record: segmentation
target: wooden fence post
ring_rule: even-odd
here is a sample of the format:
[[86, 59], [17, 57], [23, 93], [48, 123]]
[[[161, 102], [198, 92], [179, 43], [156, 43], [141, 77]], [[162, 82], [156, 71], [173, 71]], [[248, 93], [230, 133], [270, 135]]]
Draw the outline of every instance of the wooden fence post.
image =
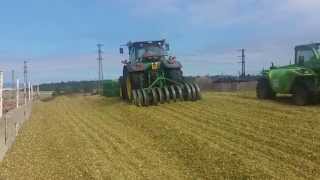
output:
[[31, 99], [31, 84], [32, 83], [28, 82], [28, 99], [29, 103]]
[[20, 86], [19, 88], [20, 84], [19, 79], [17, 79], [16, 82], [16, 108], [19, 108], [20, 94], [19, 96], [20, 90]]
[[35, 99], [34, 98], [34, 85], [32, 83], [31, 88], [31, 100]]
[[2, 118], [3, 114], [3, 73], [4, 72], [0, 71], [0, 118]]

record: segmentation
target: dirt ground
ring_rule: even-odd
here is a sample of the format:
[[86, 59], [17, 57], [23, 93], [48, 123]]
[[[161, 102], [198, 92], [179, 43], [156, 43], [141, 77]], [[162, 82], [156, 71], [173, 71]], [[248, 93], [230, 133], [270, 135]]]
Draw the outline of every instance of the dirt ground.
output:
[[320, 106], [299, 107], [290, 105], [286, 99], [280, 99], [276, 101], [257, 101], [252, 93], [204, 93], [203, 100], [196, 102], [181, 102], [143, 108], [139, 108], [120, 101], [116, 98], [105, 98], [94, 96], [63, 96], [50, 101], [37, 103], [34, 107], [31, 120], [26, 123], [17, 139], [16, 143], [0, 166], [0, 178], [7, 179], [320, 179]]

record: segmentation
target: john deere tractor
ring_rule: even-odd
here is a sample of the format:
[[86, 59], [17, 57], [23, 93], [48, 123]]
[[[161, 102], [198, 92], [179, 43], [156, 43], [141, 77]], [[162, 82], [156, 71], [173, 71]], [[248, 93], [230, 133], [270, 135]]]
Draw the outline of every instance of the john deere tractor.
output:
[[314, 44], [301, 45], [295, 47], [295, 62], [293, 65], [289, 65], [280, 67], [275, 67], [273, 66], [268, 70], [262, 72], [263, 77], [258, 80], [257, 89], [257, 97], [260, 99], [272, 99], [278, 94], [292, 94], [293, 100], [296, 105], [307, 105], [315, 102], [316, 101], [320, 91], [320, 43], [312, 43]]
[[[186, 100], [193, 101], [201, 99], [200, 89], [198, 85], [191, 81], [186, 81], [181, 70], [182, 66], [180, 62], [176, 60], [176, 57], [168, 56], [169, 46], [164, 39], [157, 41], [128, 42], [125, 46], [128, 46], [129, 57], [129, 61], [123, 61], [123, 76], [120, 77], [119, 82], [121, 86], [120, 92], [122, 98], [138, 106], [158, 105], [160, 103], [182, 100]], [[120, 47], [120, 53], [124, 55], [124, 49]]]

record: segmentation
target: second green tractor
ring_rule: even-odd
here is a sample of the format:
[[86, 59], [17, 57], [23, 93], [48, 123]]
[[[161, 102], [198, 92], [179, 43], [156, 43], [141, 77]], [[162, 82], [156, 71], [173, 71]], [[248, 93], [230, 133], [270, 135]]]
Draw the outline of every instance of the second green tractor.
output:
[[295, 63], [291, 65], [276, 67], [272, 66], [269, 70], [262, 71], [262, 78], [258, 79], [257, 90], [257, 97], [260, 99], [273, 99], [278, 94], [291, 94], [293, 101], [296, 105], [306, 105], [314, 103], [318, 101], [318, 97], [320, 93], [320, 43], [311, 43], [313, 44], [301, 45], [295, 47]]
[[[151, 41], [129, 42], [124, 46], [128, 46], [129, 60], [123, 61], [123, 75], [120, 77], [119, 82], [121, 87], [120, 92], [122, 98], [138, 106], [144, 106], [155, 105], [166, 102], [184, 100], [195, 101], [201, 99], [200, 87], [194, 82], [183, 77], [182, 66], [180, 62], [175, 59], [177, 58], [167, 55], [170, 48], [168, 43], [164, 40], [159, 40], [157, 41]], [[124, 49], [120, 47], [120, 53], [124, 55]]]

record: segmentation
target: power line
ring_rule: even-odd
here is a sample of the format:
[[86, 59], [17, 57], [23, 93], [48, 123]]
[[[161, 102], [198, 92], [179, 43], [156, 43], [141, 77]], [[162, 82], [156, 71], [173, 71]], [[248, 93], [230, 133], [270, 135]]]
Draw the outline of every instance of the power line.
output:
[[97, 90], [99, 94], [102, 94], [103, 78], [104, 80], [103, 73], [103, 68], [102, 59], [103, 61], [102, 52], [103, 54], [102, 48], [103, 44], [97, 44], [98, 50], [98, 75]]

